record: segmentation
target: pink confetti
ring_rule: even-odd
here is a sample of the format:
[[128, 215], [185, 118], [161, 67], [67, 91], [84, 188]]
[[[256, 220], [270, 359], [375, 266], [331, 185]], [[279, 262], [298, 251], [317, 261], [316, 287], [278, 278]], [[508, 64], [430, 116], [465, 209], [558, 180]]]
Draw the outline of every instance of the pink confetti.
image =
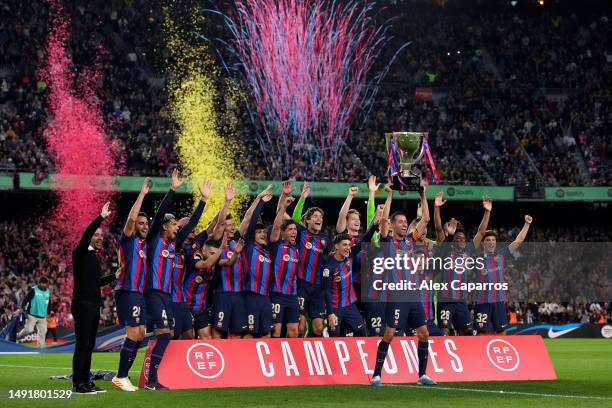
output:
[[56, 180], [52, 181], [57, 185], [58, 204], [53, 210], [47, 225], [51, 233], [55, 232], [59, 235], [63, 253], [69, 262], [70, 252], [80, 237], [84, 229], [99, 213], [104, 203], [112, 198], [112, 175], [118, 174], [119, 170], [116, 165], [118, 154], [112, 143], [105, 135], [100, 103], [95, 91], [95, 85], [99, 80], [101, 75], [100, 68], [84, 69], [79, 76], [78, 90], [75, 84], [76, 74], [70, 57], [67, 52], [67, 46], [70, 39], [70, 19], [58, 0], [48, 0], [49, 8], [49, 31], [46, 44], [47, 64], [40, 71], [40, 77], [47, 82], [49, 91], [48, 100], [48, 108], [51, 116], [44, 133], [49, 152], [54, 156]]

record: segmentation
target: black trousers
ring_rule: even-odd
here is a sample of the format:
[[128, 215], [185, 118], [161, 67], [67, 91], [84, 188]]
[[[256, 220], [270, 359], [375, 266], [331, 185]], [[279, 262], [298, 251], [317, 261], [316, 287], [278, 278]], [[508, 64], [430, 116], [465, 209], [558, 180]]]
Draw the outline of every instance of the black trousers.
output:
[[51, 335], [55, 343], [56, 341], [57, 343], [57, 335], [56, 328], [48, 328], [48, 332], [47, 333]]
[[74, 318], [76, 342], [75, 350], [73, 356], [73, 385], [85, 384], [90, 382], [90, 376], [91, 362], [100, 316], [99, 304], [92, 302], [75, 300], [72, 304], [72, 313]]

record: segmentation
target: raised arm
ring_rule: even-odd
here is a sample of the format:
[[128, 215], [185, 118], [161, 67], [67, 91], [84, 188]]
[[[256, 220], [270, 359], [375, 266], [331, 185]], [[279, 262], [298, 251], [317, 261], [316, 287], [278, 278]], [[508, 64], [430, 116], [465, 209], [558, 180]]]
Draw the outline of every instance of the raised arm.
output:
[[532, 217], [529, 215], [525, 215], [525, 221], [523, 226], [521, 230], [515, 239], [508, 247], [509, 251], [511, 252], [515, 252], [522, 243], [523, 243], [532, 222]]
[[141, 209], [144, 198], [149, 191], [151, 180], [148, 176], [144, 180], [144, 181], [139, 194], [129, 213], [128, 218], [124, 227], [123, 232], [126, 237], [130, 237], [134, 234], [136, 221]]
[[353, 199], [358, 192], [358, 188], [353, 186], [349, 188], [347, 196], [340, 210], [336, 226], [336, 232], [339, 233], [346, 231], [347, 227], [347, 215], [350, 208], [351, 203]]
[[229, 206], [231, 202], [235, 197], [236, 193], [231, 183], [228, 183], [224, 189], [225, 200], [223, 205], [220, 211], [217, 216], [217, 221], [213, 229], [212, 235], [212, 239], [218, 240], [222, 238], [224, 232], [225, 226], [225, 220], [227, 216], [229, 210]]
[[367, 211], [366, 222], [369, 226], [374, 219], [376, 210], [375, 195], [380, 185], [376, 181], [376, 176], [371, 175], [368, 180], [368, 194]]
[[211, 269], [219, 260], [222, 252], [221, 248], [225, 247], [228, 238], [224, 238], [221, 244], [219, 249], [216, 253], [205, 260], [197, 253], [194, 253], [193, 257], [196, 262], [194, 266], [198, 270]]
[[436, 232], [436, 238], [437, 242], [442, 243], [445, 239], [445, 233], [442, 224], [441, 216], [441, 212], [440, 208], [447, 202], [443, 198], [443, 192], [438, 192], [435, 199], [434, 206], [434, 221]]
[[[270, 183], [260, 194], [259, 193], [246, 212], [240, 225], [239, 230], [240, 236], [244, 237], [247, 239], [252, 239], [254, 234], [254, 228], [257, 222], [259, 216], [263, 207], [264, 203], [270, 201], [272, 197], [271, 191], [273, 187]], [[264, 196], [266, 199], [264, 202]]]
[[417, 233], [421, 235], [419, 236], [425, 237], [427, 232], [427, 226], [430, 220], [428, 205], [425, 192], [425, 187], [423, 186], [419, 193], [420, 195], [420, 200], [422, 213], [421, 218], [419, 222], [416, 226]]
[[155, 237], [161, 231], [163, 219], [164, 215], [168, 212], [172, 204], [176, 190], [182, 185], [182, 181], [179, 177], [178, 169], [175, 168], [172, 173], [172, 177], [170, 190], [166, 194], [159, 206], [155, 214], [148, 231], [147, 238], [151, 237]]
[[473, 244], [476, 249], [480, 246], [483, 237], [488, 227], [488, 225], [492, 208], [492, 201], [489, 197], [485, 195], [482, 202], [484, 210], [484, 214], [476, 234], [473, 239]]
[[97, 228], [99, 228], [103, 220], [110, 215], [110, 202], [106, 202], [103, 207], [99, 216], [94, 219], [86, 228], [79, 242], [75, 248], [75, 253], [82, 253], [86, 252], [91, 242], [91, 240]]
[[249, 225], [247, 226], [246, 235], [244, 235], [244, 239], [250, 240], [255, 239], [255, 227], [256, 225], [264, 205], [266, 203], [272, 199], [272, 194], [262, 196], [259, 201], [255, 207], [255, 209], [251, 215], [251, 219], [249, 221]]
[[381, 220], [380, 237], [385, 238], [389, 235], [389, 226], [388, 219], [390, 214], [390, 210], [393, 196], [393, 191], [390, 183], [385, 185], [385, 190], [387, 193], [387, 197], [384, 205], [383, 212]]
[[281, 226], [284, 220], [284, 215], [288, 206], [294, 201], [294, 197], [286, 196], [283, 201], [279, 201], [279, 205], [277, 208], [277, 213], [273, 223], [272, 229], [270, 235], [270, 242], [274, 243], [280, 241], [281, 230]]
[[203, 213], [204, 209], [212, 190], [212, 186], [210, 181], [205, 181], [199, 188], [201, 194], [201, 198], [196, 208], [192, 214], [188, 222], [180, 229], [176, 235], [176, 247], [181, 248], [184, 242], [191, 231], [195, 228], [199, 221]]
[[[284, 181], [281, 187], [281, 194], [279, 198], [279, 200], [277, 204], [277, 213], [281, 205], [281, 202], [285, 201], [285, 198], [288, 197], [295, 191], [292, 185], [292, 184], [291, 180], [287, 180], [285, 181]], [[283, 215], [284, 220], [285, 219], [291, 219], [291, 216], [285, 212]]]
[[305, 202], [310, 193], [310, 187], [308, 182], [304, 181], [300, 197], [293, 211], [292, 218], [296, 223], [300, 223]]

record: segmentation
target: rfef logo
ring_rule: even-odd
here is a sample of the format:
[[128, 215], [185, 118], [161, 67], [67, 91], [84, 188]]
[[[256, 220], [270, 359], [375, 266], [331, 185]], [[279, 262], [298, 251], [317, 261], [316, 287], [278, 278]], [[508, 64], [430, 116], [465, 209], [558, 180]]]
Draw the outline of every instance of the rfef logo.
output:
[[505, 371], [513, 371], [518, 368], [520, 361], [520, 357], [518, 352], [512, 344], [504, 340], [498, 339], [493, 339], [487, 345], [486, 350], [488, 358], [493, 365], [500, 370]]
[[191, 346], [187, 351], [186, 356], [187, 364], [194, 373], [200, 377], [208, 379], [216, 378], [223, 372], [225, 365], [224, 357], [220, 351], [215, 347], [206, 343], [198, 343]]

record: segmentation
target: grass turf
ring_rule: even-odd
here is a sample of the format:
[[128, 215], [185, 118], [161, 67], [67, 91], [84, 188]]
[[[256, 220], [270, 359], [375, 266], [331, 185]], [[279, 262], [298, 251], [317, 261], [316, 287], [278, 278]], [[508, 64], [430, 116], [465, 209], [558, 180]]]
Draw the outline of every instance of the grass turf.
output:
[[[8, 400], [8, 389], [66, 389], [71, 385], [66, 380], [49, 380], [48, 376], [70, 373], [71, 354], [21, 355], [0, 355], [0, 406], [34, 407], [47, 405], [73, 407], [171, 407], [179, 404], [183, 407], [195, 406], [220, 407], [331, 407], [436, 407], [440, 406], [465, 407], [483, 406], [492, 408], [509, 407], [558, 407], [562, 406], [581, 407], [612, 407], [612, 341], [601, 339], [558, 339], [545, 341], [558, 377], [558, 381], [444, 383], [437, 387], [419, 387], [415, 385], [390, 385], [375, 387], [360, 385], [336, 386], [242, 388], [188, 390], [165, 392], [148, 392], [141, 390], [135, 393], [125, 393], [112, 388], [109, 382], [99, 381], [96, 384], [109, 390], [106, 394], [75, 396], [68, 400]], [[118, 353], [94, 353], [92, 369], [104, 369], [115, 370], [118, 359]], [[144, 354], [141, 350], [130, 375], [133, 379], [137, 379]]]

